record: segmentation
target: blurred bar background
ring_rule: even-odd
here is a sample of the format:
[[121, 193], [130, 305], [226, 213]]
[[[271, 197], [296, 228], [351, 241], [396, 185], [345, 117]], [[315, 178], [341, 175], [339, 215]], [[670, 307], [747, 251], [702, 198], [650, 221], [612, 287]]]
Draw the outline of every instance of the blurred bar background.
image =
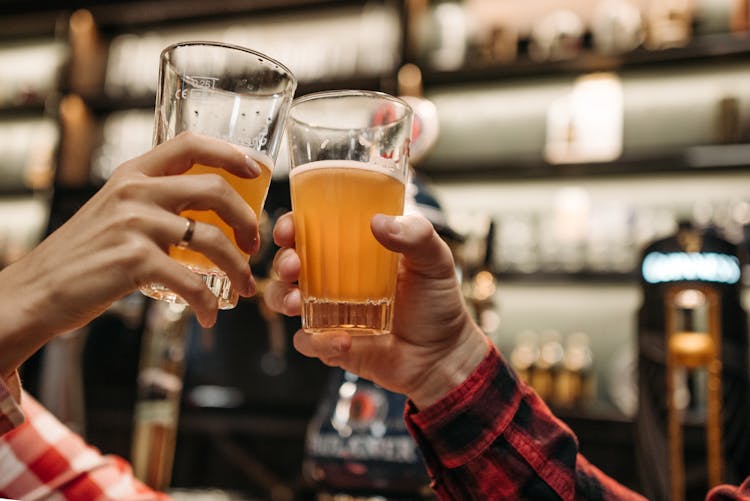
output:
[[[438, 143], [414, 167], [442, 207], [449, 226], [463, 237], [454, 249], [469, 302], [489, 337], [579, 436], [582, 452], [603, 470], [634, 490], [663, 494], [638, 469], [640, 451], [633, 441], [638, 413], [638, 315], [644, 299], [641, 261], [647, 245], [674, 235], [683, 224], [728, 242], [736, 252], [744, 278], [735, 288], [746, 313], [750, 304], [747, 252], [750, 245], [750, 13], [749, 0], [367, 0], [228, 0], [220, 2], [159, 0], [37, 1], [3, 0], [0, 11], [0, 265], [16, 260], [73, 214], [121, 162], [150, 149], [159, 53], [166, 45], [183, 40], [215, 40], [247, 46], [283, 61], [300, 80], [297, 96], [321, 89], [357, 88], [424, 96], [437, 107]], [[221, 313], [216, 327], [207, 332], [188, 317], [175, 349], [151, 346], [153, 305], [136, 294], [120, 302], [85, 329], [70, 333], [39, 353], [22, 369], [26, 387], [100, 450], [132, 459], [134, 418], [156, 419], [139, 404], [166, 398], [174, 408], [159, 417], [176, 432], [174, 463], [164, 487], [184, 496], [206, 493], [210, 499], [330, 499], [337, 491], [305, 465], [307, 427], [327, 391], [331, 370], [296, 353], [290, 343], [299, 319], [282, 318], [262, 309], [257, 299], [242, 301], [237, 309]], [[276, 218], [290, 208], [285, 155], [281, 152], [263, 217], [264, 245], [252, 263], [257, 276], [266, 277], [274, 251], [269, 232]], [[707, 490], [704, 472], [687, 486], [686, 499], [701, 499]], [[380, 495], [414, 500], [416, 493], [390, 492], [385, 479]], [[144, 369], [162, 363], [160, 377], [144, 379]], [[747, 379], [747, 317], [743, 311], [745, 366]], [[697, 456], [703, 456], [702, 434], [696, 432]], [[376, 485], [362, 496], [379, 495]]]

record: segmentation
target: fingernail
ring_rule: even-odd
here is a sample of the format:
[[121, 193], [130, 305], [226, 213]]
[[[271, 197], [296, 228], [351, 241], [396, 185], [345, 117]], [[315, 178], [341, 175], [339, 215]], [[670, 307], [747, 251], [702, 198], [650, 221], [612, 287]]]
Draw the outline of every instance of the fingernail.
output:
[[251, 175], [256, 177], [261, 174], [261, 170], [260, 166], [257, 161], [248, 155], [244, 153], [244, 158], [248, 171]]
[[401, 222], [399, 217], [387, 217], [385, 221], [385, 228], [391, 235], [396, 236], [400, 234], [402, 230], [403, 226]]
[[298, 289], [294, 289], [284, 296], [282, 303], [285, 311], [291, 311], [291, 306], [292, 301], [296, 301], [299, 293]]

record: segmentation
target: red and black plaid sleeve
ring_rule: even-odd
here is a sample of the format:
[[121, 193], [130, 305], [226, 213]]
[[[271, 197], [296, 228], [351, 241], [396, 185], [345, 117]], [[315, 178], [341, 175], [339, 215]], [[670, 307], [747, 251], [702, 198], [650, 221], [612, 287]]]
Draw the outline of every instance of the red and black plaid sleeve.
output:
[[407, 425], [421, 448], [437, 494], [441, 499], [450, 500], [564, 499], [569, 500], [643, 500], [641, 496], [623, 487], [589, 463], [578, 451], [577, 439], [570, 429], [553, 415], [539, 397], [526, 385], [518, 380], [494, 347], [466, 382], [430, 408], [418, 411], [411, 403], [407, 404], [406, 417]]
[[[433, 480], [433, 488], [441, 500], [541, 500], [552, 499], [575, 500], [644, 500], [642, 496], [624, 487], [592, 465], [578, 451], [577, 438], [567, 426], [555, 417], [534, 391], [518, 379], [493, 345], [476, 371], [461, 385], [433, 406], [419, 411], [409, 401], [405, 413], [407, 426], [422, 450], [427, 467]], [[708, 494], [707, 501], [750, 501], [750, 477], [740, 486], [720, 485]]]

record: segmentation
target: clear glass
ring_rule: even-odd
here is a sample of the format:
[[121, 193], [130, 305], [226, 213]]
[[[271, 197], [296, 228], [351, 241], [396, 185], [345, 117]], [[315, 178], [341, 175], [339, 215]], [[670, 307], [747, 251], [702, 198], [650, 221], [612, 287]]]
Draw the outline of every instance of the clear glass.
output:
[[306, 331], [315, 333], [330, 330], [345, 330], [355, 334], [382, 334], [391, 332], [398, 260], [398, 255], [385, 249], [372, 235], [369, 222], [375, 213], [398, 215], [403, 214], [405, 186], [408, 174], [408, 158], [412, 124], [412, 109], [403, 101], [383, 93], [360, 91], [333, 91], [312, 94], [296, 100], [290, 111], [287, 127], [291, 165], [290, 180], [297, 250], [302, 264], [299, 282], [303, 303], [302, 326]]
[[[154, 145], [158, 145], [184, 131], [190, 131], [223, 139], [247, 149], [247, 153], [261, 165], [262, 174], [256, 179], [244, 179], [212, 166], [195, 164], [183, 175], [191, 175], [212, 172], [224, 177], [259, 216], [266, 197], [274, 165], [284, 130], [284, 125], [297, 83], [291, 72], [280, 63], [260, 53], [241, 47], [211, 42], [179, 42], [161, 52], [154, 132]], [[170, 256], [202, 276], [205, 282], [219, 300], [219, 307], [223, 309], [233, 308], [237, 304], [238, 294], [223, 271], [201, 253], [173, 246], [169, 252]], [[234, 237], [232, 229], [212, 211], [186, 210], [181, 215], [218, 226], [234, 243]], [[141, 289], [145, 295], [157, 299], [180, 303], [184, 302], [177, 294], [160, 284], [151, 284]]]

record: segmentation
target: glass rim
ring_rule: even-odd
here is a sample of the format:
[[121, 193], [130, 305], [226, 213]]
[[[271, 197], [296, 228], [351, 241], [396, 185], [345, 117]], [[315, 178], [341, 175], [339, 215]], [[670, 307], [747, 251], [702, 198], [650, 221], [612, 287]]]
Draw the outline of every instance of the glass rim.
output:
[[297, 79], [293, 72], [285, 65], [279, 61], [259, 51], [238, 45], [224, 42], [201, 40], [190, 40], [173, 43], [164, 48], [159, 55], [162, 60], [166, 54], [182, 47], [201, 46], [205, 46], [230, 49], [248, 54], [262, 59], [266, 62], [271, 63], [277, 66], [290, 77], [293, 84], [296, 88]]
[[340, 127], [317, 125], [296, 118], [292, 115], [296, 107], [310, 101], [334, 97], [369, 97], [378, 99], [396, 104], [404, 108], [406, 112], [400, 117], [386, 123], [380, 124], [375, 124], [358, 127], [361, 129], [368, 129], [388, 127], [406, 120], [412, 119], [414, 114], [412, 107], [403, 99], [381, 91], [362, 90], [354, 89], [342, 89], [338, 90], [328, 90], [315, 92], [304, 95], [293, 100], [288, 113], [287, 120], [298, 124], [317, 129], [343, 131], [353, 129], [350, 127]]

